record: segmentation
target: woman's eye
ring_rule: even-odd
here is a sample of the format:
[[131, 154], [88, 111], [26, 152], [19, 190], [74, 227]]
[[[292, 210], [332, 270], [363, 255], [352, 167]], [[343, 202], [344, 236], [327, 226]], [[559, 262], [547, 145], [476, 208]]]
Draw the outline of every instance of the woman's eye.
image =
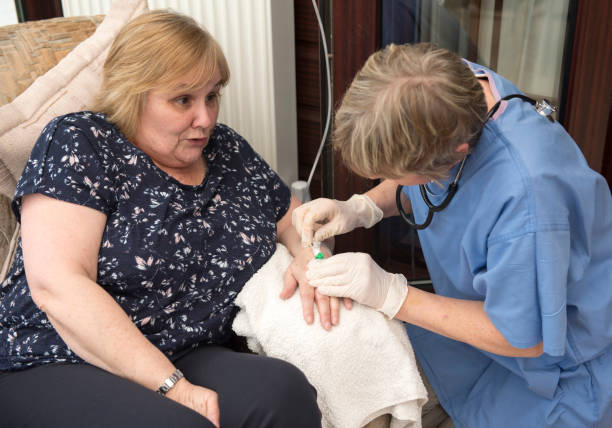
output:
[[189, 97], [187, 96], [182, 96], [175, 99], [176, 103], [180, 105], [187, 105], [189, 102]]
[[210, 104], [210, 103], [214, 103], [218, 100], [219, 96], [219, 94], [215, 92], [215, 93], [208, 94], [206, 98], [206, 102]]

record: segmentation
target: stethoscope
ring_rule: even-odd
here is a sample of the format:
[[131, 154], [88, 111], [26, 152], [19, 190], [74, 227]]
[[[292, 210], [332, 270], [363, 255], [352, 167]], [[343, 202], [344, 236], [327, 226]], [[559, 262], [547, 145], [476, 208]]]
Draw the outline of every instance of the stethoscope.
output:
[[[423, 223], [419, 224], [412, 220], [412, 215], [405, 212], [401, 203], [402, 185], [398, 186], [396, 192], [396, 203], [399, 213], [402, 218], [408, 225], [417, 230], [421, 230], [427, 228], [430, 224], [433, 218], [434, 213], [441, 211], [447, 207], [458, 190], [458, 182], [461, 176], [468, 154], [462, 160], [454, 179], [448, 187], [446, 196], [442, 202], [438, 205], [433, 204], [427, 194], [427, 190], [424, 184], [419, 185], [419, 189], [424, 202], [428, 208], [427, 217]], [[525, 95], [514, 93], [506, 96], [497, 101], [488, 112], [483, 123], [486, 123], [497, 111], [502, 101], [506, 101], [515, 98], [519, 98], [530, 103], [535, 106], [536, 111], [541, 115], [551, 121], [554, 121], [551, 115], [557, 109], [546, 100], [541, 100], [537, 101]]]

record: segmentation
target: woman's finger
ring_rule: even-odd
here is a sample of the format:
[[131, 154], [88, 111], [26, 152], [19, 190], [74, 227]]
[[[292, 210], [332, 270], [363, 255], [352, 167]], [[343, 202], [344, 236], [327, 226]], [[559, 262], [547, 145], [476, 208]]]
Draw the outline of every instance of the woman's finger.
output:
[[333, 297], [329, 299], [331, 300], [330, 301], [331, 321], [332, 325], [338, 325], [339, 321], [340, 313], [340, 299]]
[[283, 286], [279, 295], [280, 298], [284, 300], [290, 298], [294, 293], [298, 285], [297, 279], [294, 276], [290, 266], [286, 271], [283, 277]]
[[298, 289], [302, 305], [303, 317], [307, 324], [312, 324], [314, 320], [314, 304], [315, 292], [313, 287], [301, 283]]
[[317, 309], [319, 314], [320, 322], [324, 329], [330, 330], [332, 325], [331, 321], [330, 298], [315, 291], [315, 300], [317, 304]]

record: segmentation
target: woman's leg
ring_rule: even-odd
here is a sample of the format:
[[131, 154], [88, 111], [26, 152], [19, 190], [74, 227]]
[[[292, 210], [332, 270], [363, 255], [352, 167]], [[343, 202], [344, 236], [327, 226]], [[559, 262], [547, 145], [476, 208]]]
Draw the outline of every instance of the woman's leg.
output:
[[243, 353], [235, 352], [227, 348], [215, 346], [205, 346], [194, 351], [177, 361], [176, 365], [192, 383], [215, 390], [218, 395], [220, 410], [220, 423], [222, 428], [313, 428], [321, 426], [321, 415], [316, 402], [316, 391], [308, 382], [304, 374], [291, 364], [278, 359]]
[[4, 428], [20, 427], [71, 428], [133, 427], [162, 428], [174, 427], [213, 428], [213, 424], [197, 413], [142, 386], [89, 365], [59, 364], [50, 364], [15, 372], [0, 372], [0, 425]]

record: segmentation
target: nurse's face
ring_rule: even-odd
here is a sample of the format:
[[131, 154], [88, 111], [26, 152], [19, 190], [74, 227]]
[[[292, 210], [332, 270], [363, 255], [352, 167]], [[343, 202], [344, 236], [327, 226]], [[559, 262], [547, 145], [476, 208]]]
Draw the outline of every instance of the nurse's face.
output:
[[415, 173], [407, 173], [399, 178], [389, 178], [376, 176], [367, 178], [374, 180], [378, 179], [385, 180], [392, 183], [395, 183], [395, 185], [412, 186], [422, 184], [426, 184], [432, 181], [431, 179], [425, 176]]
[[415, 173], [407, 173], [402, 177], [398, 179], [389, 179], [393, 182], [398, 185], [407, 186], [411, 186], [423, 184], [426, 184], [432, 181], [431, 179], [425, 176]]
[[[389, 179], [389, 181], [393, 182], [398, 185], [407, 186], [424, 185], [430, 182], [435, 181], [428, 177], [417, 173], [409, 173], [411, 172], [405, 174], [400, 178]], [[459, 155], [466, 156], [469, 151], [469, 147], [468, 143], [462, 143], [457, 146], [456, 151]], [[461, 161], [457, 161], [456, 165]]]
[[152, 90], [147, 94], [139, 126], [134, 139], [134, 144], [150, 157], [160, 168], [168, 172], [177, 171], [187, 171], [201, 161], [202, 151], [207, 144], [216, 123], [219, 107], [220, 75], [217, 71], [200, 89], [184, 89], [189, 87], [189, 77], [166, 88], [160, 88]]

